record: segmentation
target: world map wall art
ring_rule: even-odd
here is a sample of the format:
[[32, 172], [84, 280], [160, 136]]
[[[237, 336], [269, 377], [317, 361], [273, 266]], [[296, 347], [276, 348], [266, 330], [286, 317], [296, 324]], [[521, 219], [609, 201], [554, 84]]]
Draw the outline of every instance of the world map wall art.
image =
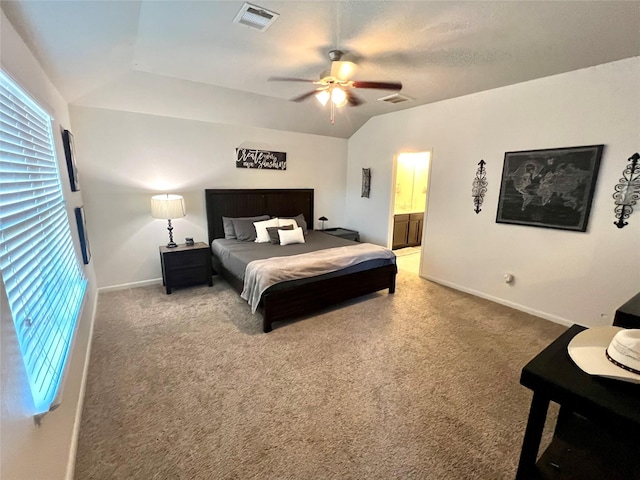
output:
[[586, 232], [588, 220], [604, 145], [585, 146], [512, 152], [506, 152], [504, 162], [496, 222]]

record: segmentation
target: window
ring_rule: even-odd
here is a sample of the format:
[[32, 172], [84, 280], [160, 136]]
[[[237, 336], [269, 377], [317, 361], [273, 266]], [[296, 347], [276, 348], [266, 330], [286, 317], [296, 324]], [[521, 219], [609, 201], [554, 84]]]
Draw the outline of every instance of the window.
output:
[[87, 285], [74, 249], [62, 189], [52, 132], [51, 117], [32, 100], [0, 69], [0, 267], [19, 343], [37, 414], [48, 411], [58, 392]]

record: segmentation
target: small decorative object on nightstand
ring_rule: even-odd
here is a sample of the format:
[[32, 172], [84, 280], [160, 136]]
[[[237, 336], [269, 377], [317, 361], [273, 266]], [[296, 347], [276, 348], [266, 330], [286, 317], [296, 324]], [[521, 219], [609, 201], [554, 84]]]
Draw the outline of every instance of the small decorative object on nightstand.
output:
[[163, 280], [163, 284], [166, 288], [166, 293], [170, 294], [174, 288], [182, 287], [205, 283], [212, 287], [213, 283], [212, 276], [211, 253], [207, 244], [203, 242], [196, 242], [193, 246], [181, 245], [175, 247], [159, 246], [161, 261]]
[[321, 227], [322, 230], [326, 229], [324, 227], [325, 222], [328, 221], [328, 218], [324, 216], [321, 216], [318, 220], [322, 222]]
[[332, 228], [321, 230], [325, 233], [339, 237], [358, 242], [360, 241], [359, 232], [357, 231], [344, 228], [338, 228]]

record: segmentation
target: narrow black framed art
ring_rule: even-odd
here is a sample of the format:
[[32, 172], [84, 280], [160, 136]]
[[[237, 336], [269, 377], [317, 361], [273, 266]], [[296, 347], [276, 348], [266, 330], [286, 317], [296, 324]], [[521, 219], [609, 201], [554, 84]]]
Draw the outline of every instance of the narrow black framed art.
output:
[[506, 152], [504, 162], [496, 222], [578, 231], [582, 232], [586, 231], [600, 163], [604, 145], [585, 146], [512, 152]]
[[84, 211], [84, 207], [75, 207], [75, 213], [79, 237], [82, 255], [84, 264], [89, 264], [91, 258], [91, 254], [86, 224], [86, 220]]
[[79, 191], [80, 189], [78, 175], [78, 171], [76, 163], [75, 147], [72, 133], [69, 130], [63, 129], [62, 134], [64, 148], [67, 166], [69, 174], [71, 191]]

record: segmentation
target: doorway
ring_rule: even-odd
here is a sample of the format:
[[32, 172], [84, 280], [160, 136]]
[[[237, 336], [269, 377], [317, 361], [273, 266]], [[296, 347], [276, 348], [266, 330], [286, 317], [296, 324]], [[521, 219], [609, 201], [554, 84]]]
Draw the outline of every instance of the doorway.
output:
[[418, 275], [421, 261], [424, 225], [426, 218], [426, 207], [427, 203], [431, 154], [428, 150], [424, 152], [414, 152], [397, 154], [394, 159], [392, 199], [391, 204], [389, 246], [409, 269]]

